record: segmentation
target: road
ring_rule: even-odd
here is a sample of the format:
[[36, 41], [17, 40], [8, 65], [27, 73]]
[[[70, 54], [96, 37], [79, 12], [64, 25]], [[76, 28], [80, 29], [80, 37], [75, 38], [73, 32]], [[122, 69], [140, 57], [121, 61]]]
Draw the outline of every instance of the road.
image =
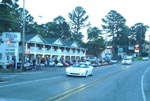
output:
[[150, 67], [150, 61], [136, 61], [131, 65], [127, 65], [117, 64], [98, 67], [94, 68], [94, 75], [87, 78], [81, 77], [67, 77], [65, 74], [65, 69], [60, 67], [60, 68], [47, 69], [42, 71], [37, 71], [21, 73], [9, 74], [0, 74], [0, 76], [2, 76], [8, 81], [4, 82], [0, 82], [0, 101], [150, 101]]

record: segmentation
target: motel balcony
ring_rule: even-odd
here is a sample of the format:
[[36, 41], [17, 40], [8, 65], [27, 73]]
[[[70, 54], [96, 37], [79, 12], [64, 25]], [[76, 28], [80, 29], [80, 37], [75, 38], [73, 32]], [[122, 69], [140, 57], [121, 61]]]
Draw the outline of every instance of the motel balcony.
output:
[[[61, 49], [57, 49], [49, 48], [51, 49], [45, 48], [35, 47], [31, 47], [24, 50], [31, 52], [29, 53], [31, 54], [36, 54], [49, 55], [47, 54], [54, 55], [64, 55], [77, 56], [84, 56], [86, 53], [81, 50], [80, 51], [74, 50], [74, 52], [71, 48], [71, 50], [64, 50], [66, 49], [62, 50]], [[19, 48], [19, 52], [21, 53], [22, 52], [22, 48], [20, 46]]]

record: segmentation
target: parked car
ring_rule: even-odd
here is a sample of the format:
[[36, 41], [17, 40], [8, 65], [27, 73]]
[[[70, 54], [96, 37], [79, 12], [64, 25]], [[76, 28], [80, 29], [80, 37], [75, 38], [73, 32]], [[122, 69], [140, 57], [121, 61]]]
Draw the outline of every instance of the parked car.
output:
[[100, 66], [99, 65], [99, 63], [95, 61], [93, 61], [92, 63], [91, 61], [91, 66], [96, 67]]
[[122, 61], [121, 60], [122, 64], [127, 64], [131, 65], [132, 63], [132, 59], [126, 58], [125, 57]]
[[63, 67], [64, 66], [63, 63], [59, 62], [58, 63], [54, 65], [57, 67]]
[[88, 64], [80, 63], [82, 64], [78, 63], [80, 64], [74, 64], [71, 66], [66, 68], [66, 75], [69, 76], [81, 76], [88, 77], [90, 74], [92, 77], [93, 73], [93, 66], [91, 66]]
[[118, 62], [118, 60], [111, 60], [111, 64], [117, 64]]
[[141, 58], [143, 59], [141, 60], [146, 61], [150, 59], [148, 58], [150, 57], [146, 56]]
[[66, 61], [69, 65], [73, 65], [73, 62], [68, 60]]
[[[27, 70], [32, 70], [33, 68], [33, 66], [31, 62], [25, 62], [24, 65], [24, 69]], [[17, 68], [20, 69], [22, 64], [22, 61], [18, 61], [20, 62], [17, 62]]]
[[47, 65], [51, 67], [55, 66], [55, 62], [53, 61], [49, 61], [49, 65]]
[[8, 62], [4, 62], [3, 65], [4, 67], [5, 65], [6, 69], [11, 69], [13, 66], [13, 62], [11, 61], [6, 61]]
[[105, 62], [108, 64], [112, 63], [111, 62], [111, 57], [105, 57], [104, 59], [104, 63]]
[[62, 62], [62, 63], [64, 67], [69, 67], [70, 65], [66, 62]]

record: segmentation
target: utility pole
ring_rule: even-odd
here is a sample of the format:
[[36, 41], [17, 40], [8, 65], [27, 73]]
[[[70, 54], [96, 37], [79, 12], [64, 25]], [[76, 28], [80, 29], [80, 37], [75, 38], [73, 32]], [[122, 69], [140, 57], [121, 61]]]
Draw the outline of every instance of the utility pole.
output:
[[22, 37], [22, 64], [21, 68], [23, 71], [25, 60], [25, 47], [24, 49], [25, 45], [25, 0], [23, 0], [23, 16], [22, 14], [23, 18], [23, 24]]

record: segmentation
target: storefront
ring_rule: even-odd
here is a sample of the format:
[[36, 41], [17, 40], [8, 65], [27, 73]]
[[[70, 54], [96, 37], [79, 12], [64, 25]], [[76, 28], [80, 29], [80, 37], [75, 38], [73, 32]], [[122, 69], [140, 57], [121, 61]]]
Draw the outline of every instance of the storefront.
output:
[[[47, 59], [53, 60], [55, 59], [60, 60], [64, 59], [62, 60], [81, 60], [81, 59], [86, 57], [86, 49], [81, 47], [77, 42], [71, 41], [63, 41], [59, 38], [44, 38], [42, 37], [38, 34], [26, 34], [25, 37], [25, 62], [32, 62], [33, 59], [36, 59], [36, 63], [40, 63], [41, 59]], [[22, 47], [21, 34], [16, 32], [3, 32], [2, 35], [3, 42], [0, 46], [0, 47], [2, 50], [0, 53], [1, 53], [1, 57], [0, 62], [3, 63], [3, 68], [6, 68], [5, 63], [9, 62], [13, 62], [14, 58], [16, 61], [16, 62], [21, 61], [22, 57]]]

